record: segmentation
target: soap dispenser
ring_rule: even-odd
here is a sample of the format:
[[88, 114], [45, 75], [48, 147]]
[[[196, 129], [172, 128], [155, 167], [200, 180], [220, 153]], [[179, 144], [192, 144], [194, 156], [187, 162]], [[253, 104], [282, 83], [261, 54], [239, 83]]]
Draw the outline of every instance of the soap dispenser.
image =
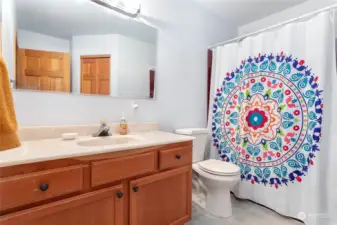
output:
[[124, 112], [121, 118], [120, 125], [120, 135], [127, 135], [128, 131], [128, 125], [126, 120], [124, 116]]

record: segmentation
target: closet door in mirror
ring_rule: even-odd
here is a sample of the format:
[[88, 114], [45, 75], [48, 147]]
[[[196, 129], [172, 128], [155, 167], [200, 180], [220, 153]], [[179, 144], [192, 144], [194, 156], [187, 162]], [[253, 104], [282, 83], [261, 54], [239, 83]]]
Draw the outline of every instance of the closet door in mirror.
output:
[[17, 85], [19, 89], [27, 89], [48, 91], [65, 92], [70, 92], [70, 55], [67, 53], [55, 52], [43, 51], [24, 49], [18, 49], [17, 62]]
[[81, 93], [84, 94], [110, 95], [110, 55], [98, 55], [96, 56], [81, 56]]

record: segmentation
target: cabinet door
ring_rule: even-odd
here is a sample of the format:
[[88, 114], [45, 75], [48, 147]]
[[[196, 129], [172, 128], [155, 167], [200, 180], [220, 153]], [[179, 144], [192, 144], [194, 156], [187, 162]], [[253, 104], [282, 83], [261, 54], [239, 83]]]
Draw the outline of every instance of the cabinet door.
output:
[[96, 60], [97, 66], [97, 89], [98, 87], [97, 93], [101, 95], [110, 95], [110, 58], [99, 58]]
[[44, 89], [42, 73], [41, 74], [41, 69], [43, 58], [44, 53], [41, 51], [37, 51], [25, 49], [20, 49], [18, 50], [17, 71], [18, 71], [17, 78], [17, 86], [19, 89], [23, 89], [42, 90]]
[[96, 94], [96, 59], [84, 58], [82, 59], [81, 60], [81, 93], [86, 94]]
[[191, 176], [192, 173], [191, 166], [188, 166], [177, 169], [153, 175], [143, 178], [131, 181], [130, 186], [130, 225], [180, 225], [191, 219], [191, 185], [192, 181]]
[[57, 92], [70, 92], [70, 54], [66, 53], [52, 52], [44, 52], [44, 58], [42, 66], [42, 71], [47, 83], [48, 89], [46, 90]]
[[38, 207], [20, 212], [0, 217], [0, 224], [3, 225], [77, 225], [83, 224], [84, 225], [123, 225], [123, 205], [125, 196], [122, 196], [123, 190], [123, 185], [113, 187], [68, 199], [56, 202]]

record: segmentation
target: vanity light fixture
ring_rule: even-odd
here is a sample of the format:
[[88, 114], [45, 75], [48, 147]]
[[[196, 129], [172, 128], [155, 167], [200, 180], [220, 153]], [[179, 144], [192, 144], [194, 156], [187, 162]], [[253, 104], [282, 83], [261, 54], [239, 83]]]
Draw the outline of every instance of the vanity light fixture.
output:
[[130, 8], [125, 6], [124, 1], [120, 0], [89, 0], [92, 2], [109, 9], [113, 10], [122, 14], [129, 17], [133, 18], [137, 18], [140, 14], [141, 10], [141, 6], [139, 4], [139, 7], [134, 9]]

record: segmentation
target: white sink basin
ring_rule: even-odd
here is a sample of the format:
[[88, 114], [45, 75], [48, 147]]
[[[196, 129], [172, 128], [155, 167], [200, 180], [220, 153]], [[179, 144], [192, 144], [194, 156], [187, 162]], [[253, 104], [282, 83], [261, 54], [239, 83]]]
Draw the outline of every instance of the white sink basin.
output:
[[77, 144], [80, 146], [88, 147], [97, 146], [106, 146], [117, 145], [130, 144], [135, 143], [140, 141], [140, 138], [137, 138], [137, 136], [113, 136], [109, 137], [98, 137], [90, 140], [80, 141]]

